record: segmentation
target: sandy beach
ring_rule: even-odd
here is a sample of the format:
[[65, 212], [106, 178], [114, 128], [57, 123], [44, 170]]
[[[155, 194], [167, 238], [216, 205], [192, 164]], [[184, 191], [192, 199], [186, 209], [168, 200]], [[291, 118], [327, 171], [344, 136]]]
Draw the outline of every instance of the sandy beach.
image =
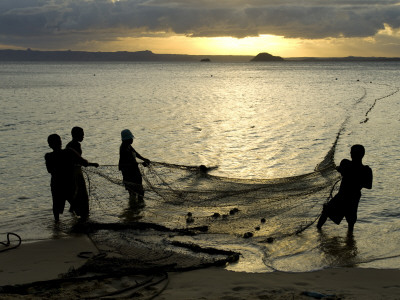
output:
[[337, 268], [305, 273], [287, 273], [283, 272], [263, 273], [241, 273], [228, 271], [223, 268], [214, 267], [184, 272], [171, 272], [163, 274], [136, 274], [110, 278], [103, 275], [76, 279], [62, 280], [63, 274], [80, 267], [99, 253], [92, 241], [85, 234], [71, 237], [24, 244], [13, 250], [0, 252], [0, 299], [102, 299], [130, 298], [141, 299], [296, 299], [400, 299], [400, 270], [391, 270], [355, 268]]

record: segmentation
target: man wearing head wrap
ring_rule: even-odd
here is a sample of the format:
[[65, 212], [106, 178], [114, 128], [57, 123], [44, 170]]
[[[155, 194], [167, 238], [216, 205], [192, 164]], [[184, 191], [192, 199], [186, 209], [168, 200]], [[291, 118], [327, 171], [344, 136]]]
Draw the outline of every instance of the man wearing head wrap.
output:
[[136, 158], [138, 158], [144, 161], [144, 166], [146, 166], [151, 162], [146, 158], [142, 157], [131, 145], [133, 142], [134, 137], [132, 133], [129, 129], [125, 129], [121, 131], [121, 138], [122, 142], [120, 148], [119, 169], [122, 173], [124, 183], [127, 190], [129, 191], [131, 204], [134, 204], [137, 199], [138, 204], [143, 205], [144, 190], [142, 183], [142, 178]]

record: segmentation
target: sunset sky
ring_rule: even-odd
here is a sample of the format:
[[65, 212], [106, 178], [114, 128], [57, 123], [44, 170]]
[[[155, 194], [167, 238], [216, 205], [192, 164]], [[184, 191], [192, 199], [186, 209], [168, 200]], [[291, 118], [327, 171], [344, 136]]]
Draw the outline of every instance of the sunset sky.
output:
[[400, 57], [400, 0], [223, 0], [54, 0], [0, 0], [0, 49], [66, 50], [99, 51], [133, 51], [150, 50], [157, 54], [240, 55], [255, 55], [261, 52], [266, 52], [284, 57], [310, 57], [375, 56]]

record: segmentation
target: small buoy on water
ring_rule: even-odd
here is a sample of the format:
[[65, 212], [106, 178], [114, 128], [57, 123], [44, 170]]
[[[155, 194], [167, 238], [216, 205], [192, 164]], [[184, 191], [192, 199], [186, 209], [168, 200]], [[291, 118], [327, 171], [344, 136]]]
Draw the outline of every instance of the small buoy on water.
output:
[[270, 238], [267, 238], [266, 242], [267, 240], [267, 243], [273, 243], [274, 239], [273, 237], [268, 237]]
[[205, 173], [209, 170], [208, 169], [205, 165], [200, 165], [199, 168], [200, 171], [204, 173]]
[[192, 218], [192, 213], [190, 212], [187, 213], [186, 223], [193, 223], [194, 221], [193, 216]]
[[251, 232], [246, 232], [243, 236], [243, 238], [248, 238], [253, 237], [253, 233]]
[[232, 215], [236, 214], [239, 210], [238, 208], [235, 208], [230, 210], [230, 215]]

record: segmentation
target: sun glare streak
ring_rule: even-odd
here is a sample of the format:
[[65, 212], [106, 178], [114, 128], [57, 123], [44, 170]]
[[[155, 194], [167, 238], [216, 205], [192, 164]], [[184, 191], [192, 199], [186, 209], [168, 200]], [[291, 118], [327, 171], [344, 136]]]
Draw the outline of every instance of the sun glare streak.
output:
[[269, 35], [262, 35], [258, 37], [248, 37], [240, 39], [235, 38], [231, 37], [223, 37], [209, 38], [205, 41], [208, 45], [206, 47], [213, 50], [215, 54], [226, 54], [228, 53], [232, 55], [255, 55], [261, 52], [267, 51], [273, 53], [278, 53], [282, 51], [282, 43], [284, 39], [282, 37]]

